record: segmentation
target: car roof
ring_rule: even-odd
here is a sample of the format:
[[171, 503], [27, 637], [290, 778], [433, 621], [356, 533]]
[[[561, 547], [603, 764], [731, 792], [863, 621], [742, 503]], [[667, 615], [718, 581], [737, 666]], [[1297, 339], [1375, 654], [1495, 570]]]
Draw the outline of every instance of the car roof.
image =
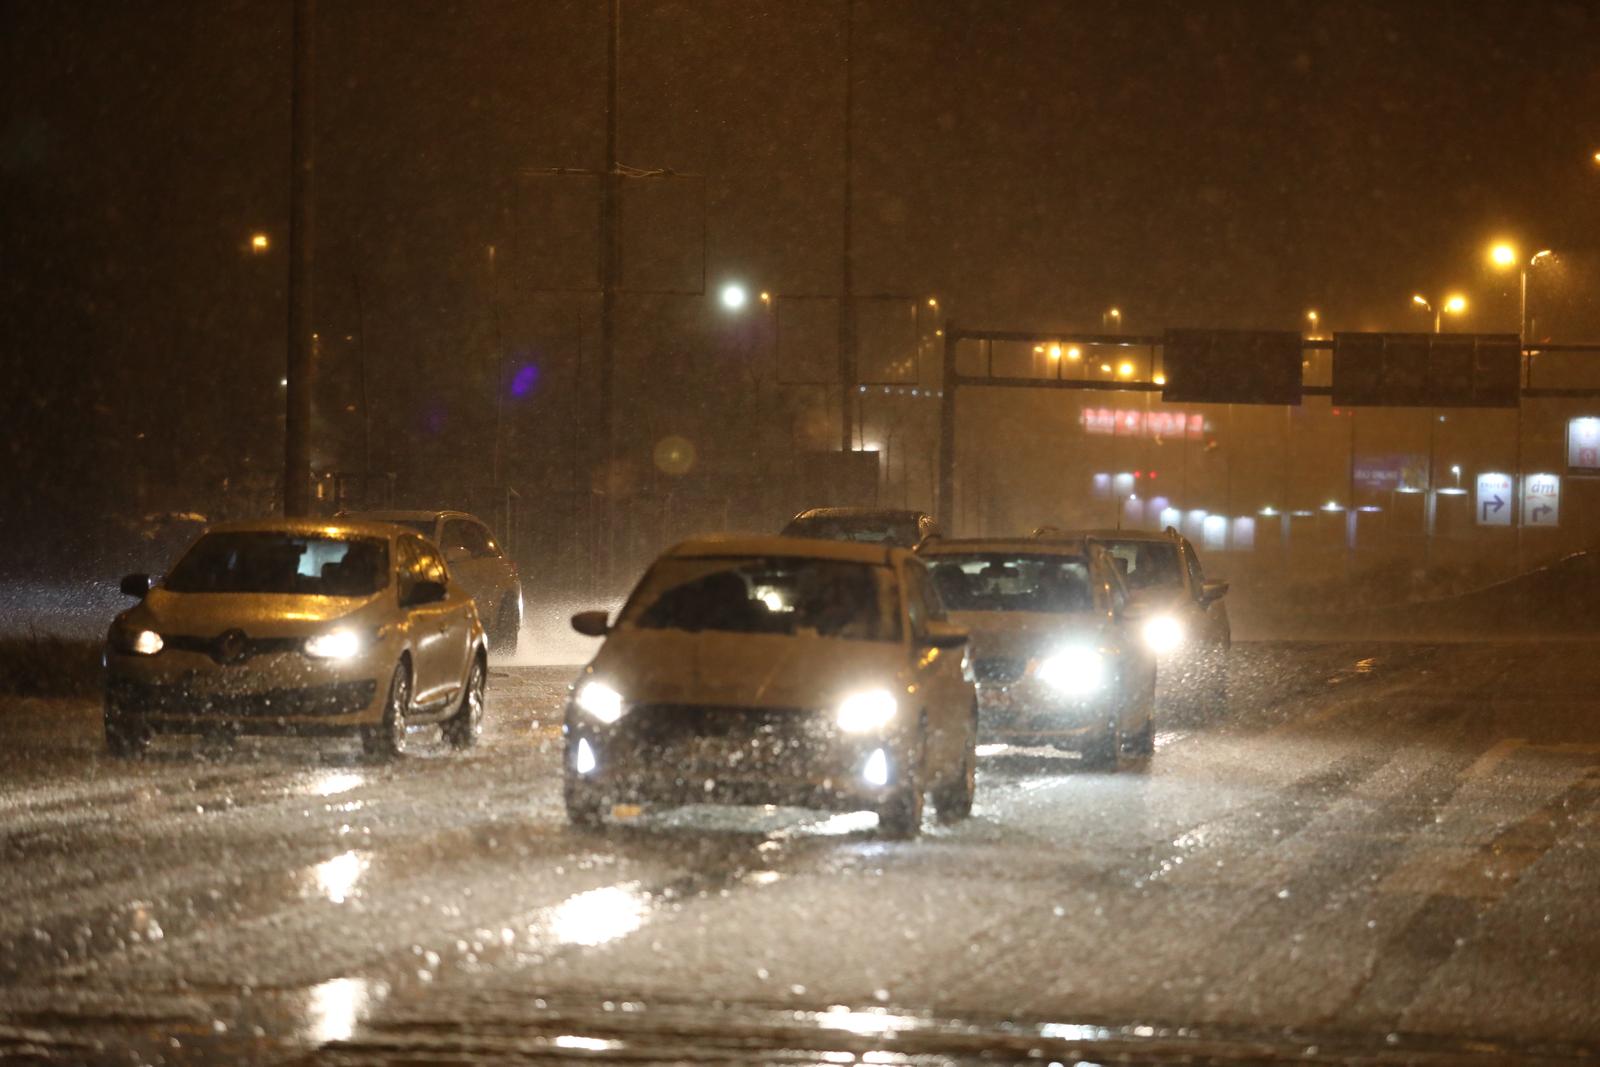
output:
[[342, 513], [341, 517], [384, 522], [405, 522], [425, 520], [433, 521], [443, 518], [466, 518], [481, 522], [469, 513], [451, 509], [430, 510], [426, 509], [414, 509], [410, 510], [390, 510], [356, 511]]
[[807, 509], [798, 514], [791, 521], [803, 519], [872, 518], [919, 518], [927, 517], [927, 513], [914, 509], [869, 507], [865, 506], [826, 506]]
[[960, 555], [984, 552], [1083, 557], [1085, 553], [1082, 538], [1038, 540], [1018, 537], [998, 538], [968, 538], [931, 540], [919, 549], [918, 554], [925, 557], [940, 555]]
[[1180, 538], [1171, 533], [1145, 530], [1119, 529], [1095, 529], [1093, 530], [1077, 530], [1067, 531], [1060, 535], [1051, 535], [1052, 537], [1063, 536], [1075, 538], [1091, 538], [1099, 540], [1138, 541], [1169, 543], [1176, 543]]
[[415, 534], [415, 531], [386, 522], [354, 517], [324, 518], [281, 518], [228, 521], [214, 524], [207, 528], [208, 533], [224, 532], [237, 533], [285, 533], [303, 535], [336, 534], [350, 534], [388, 538], [401, 534]]
[[744, 556], [782, 556], [883, 565], [895, 562], [898, 557], [912, 557], [910, 551], [901, 547], [857, 542], [774, 536], [714, 536], [686, 540], [666, 550], [662, 556], [682, 558]]

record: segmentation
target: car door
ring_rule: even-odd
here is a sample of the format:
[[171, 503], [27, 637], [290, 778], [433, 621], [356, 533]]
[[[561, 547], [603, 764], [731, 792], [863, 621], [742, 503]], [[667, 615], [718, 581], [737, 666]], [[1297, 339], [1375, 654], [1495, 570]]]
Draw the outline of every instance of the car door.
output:
[[914, 558], [904, 564], [904, 582], [911, 641], [912, 668], [919, 689], [925, 693], [930, 725], [930, 755], [936, 766], [946, 766], [961, 758], [967, 739], [967, 713], [973, 700], [961, 669], [964, 649], [935, 650], [925, 643], [929, 623], [947, 621], [944, 609], [924, 564]]
[[430, 606], [429, 616], [434, 638], [430, 646], [431, 670], [438, 681], [429, 701], [445, 700], [453, 697], [464, 681], [471, 649], [472, 621], [476, 613], [472, 599], [460, 585], [452, 580], [443, 556], [433, 545], [423, 542], [418, 549], [420, 570], [427, 580], [443, 584], [446, 596]]
[[1220, 598], [1209, 602], [1204, 601], [1205, 577], [1200, 563], [1191, 543], [1186, 540], [1181, 545], [1182, 556], [1191, 595], [1195, 603], [1195, 614], [1202, 622], [1204, 629], [1204, 642], [1209, 645], [1225, 647], [1230, 643], [1230, 628], [1226, 614], [1226, 609]]
[[485, 563], [480, 554], [474, 551], [473, 523], [464, 518], [453, 517], [445, 520], [441, 525], [439, 544], [452, 579], [473, 599], [483, 617], [492, 618], [493, 605], [490, 599], [491, 590], [485, 587], [487, 577]]

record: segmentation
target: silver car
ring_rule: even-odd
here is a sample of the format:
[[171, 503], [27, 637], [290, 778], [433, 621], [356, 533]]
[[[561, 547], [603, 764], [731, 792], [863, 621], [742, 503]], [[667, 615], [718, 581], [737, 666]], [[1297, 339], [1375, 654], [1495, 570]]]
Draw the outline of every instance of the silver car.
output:
[[393, 758], [405, 752], [409, 726], [436, 723], [454, 748], [473, 746], [481, 733], [487, 672], [486, 638], [472, 601], [452, 580], [438, 551], [418, 534], [394, 525], [336, 520], [278, 520], [219, 524], [200, 536], [160, 581], [139, 573], [123, 578], [122, 591], [140, 600], [111, 623], [105, 646], [104, 732], [108, 751], [119, 758], [139, 755], [156, 733], [349, 735], [358, 737], [371, 755]]
[[1156, 661], [1136, 631], [1126, 589], [1109, 555], [1093, 544], [1028, 540], [967, 539], [931, 541], [918, 552], [931, 568], [934, 582], [954, 624], [970, 631], [970, 657], [977, 686], [981, 736], [985, 741], [1018, 744], [1045, 744], [1080, 752], [1089, 763], [1115, 768], [1124, 754], [1146, 754], [1154, 749], [1153, 711]]
[[517, 566], [506, 554], [486, 523], [470, 513], [447, 510], [393, 510], [342, 514], [344, 518], [393, 523], [412, 528], [441, 548], [453, 578], [472, 598], [488, 632], [491, 648], [496, 654], [515, 655], [524, 611], [523, 593]]

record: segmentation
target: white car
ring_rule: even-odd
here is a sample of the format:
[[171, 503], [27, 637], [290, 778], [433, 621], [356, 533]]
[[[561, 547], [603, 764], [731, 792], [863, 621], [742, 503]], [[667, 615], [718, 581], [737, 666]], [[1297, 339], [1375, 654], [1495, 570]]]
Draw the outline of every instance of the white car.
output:
[[975, 786], [977, 720], [974, 690], [964, 663], [965, 632], [947, 623], [923, 563], [903, 548], [771, 537], [695, 540], [673, 547], [651, 566], [610, 626], [603, 611], [574, 615], [574, 629], [607, 640], [573, 686], [565, 718], [565, 800], [570, 819], [579, 826], [593, 826], [617, 804], [747, 803], [877, 811], [882, 833], [907, 837], [920, 831], [926, 792], [943, 820], [969, 815]]
[[114, 619], [106, 640], [105, 740], [110, 754], [121, 757], [141, 754], [155, 733], [353, 735], [375, 756], [395, 757], [406, 751], [408, 726], [436, 723], [453, 747], [474, 745], [482, 729], [487, 666], [485, 636], [471, 598], [453, 583], [437, 549], [414, 532], [391, 524], [306, 520], [221, 523], [201, 535], [160, 582], [140, 573], [123, 579], [122, 590], [141, 601]]
[[1126, 589], [1109, 554], [1092, 543], [1032, 540], [971, 539], [931, 541], [920, 550], [952, 619], [971, 633], [969, 649], [977, 684], [983, 740], [1014, 744], [1045, 744], [1078, 752], [1091, 764], [1116, 768], [1124, 754], [1145, 755], [1153, 751], [1156, 660], [1137, 632]]

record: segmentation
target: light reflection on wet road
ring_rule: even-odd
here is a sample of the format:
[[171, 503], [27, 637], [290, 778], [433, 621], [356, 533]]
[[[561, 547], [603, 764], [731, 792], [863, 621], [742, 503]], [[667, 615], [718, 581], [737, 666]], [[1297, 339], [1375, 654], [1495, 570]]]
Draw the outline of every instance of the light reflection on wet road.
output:
[[907, 844], [878, 839], [872, 815], [718, 808], [642, 814], [597, 835], [572, 832], [561, 815], [557, 722], [566, 669], [496, 671], [484, 747], [462, 756], [434, 748], [397, 766], [367, 765], [349, 747], [275, 741], [228, 751], [167, 739], [140, 765], [100, 756], [93, 707], [32, 701], [0, 710], [0, 1059], [20, 1049], [47, 1062], [128, 1062], [127, 1048], [151, 1062], [284, 1062], [333, 1045], [349, 1063], [445, 1058], [755, 1058], [750, 1049], [799, 1051], [784, 1061], [861, 1062], [871, 1053], [965, 1057], [984, 1049], [1067, 1060], [1077, 1053], [1234, 1058], [1263, 1040], [1286, 1055], [1465, 1060], [1470, 1036], [1492, 1053], [1600, 1051], [1600, 926], [1589, 919], [1600, 881], [1600, 722], [1591, 701], [1600, 666], [1590, 647], [1326, 645], [1241, 646], [1227, 711], [1166, 701], [1155, 756], [1107, 775], [1045, 750], [985, 749], [975, 818]]

